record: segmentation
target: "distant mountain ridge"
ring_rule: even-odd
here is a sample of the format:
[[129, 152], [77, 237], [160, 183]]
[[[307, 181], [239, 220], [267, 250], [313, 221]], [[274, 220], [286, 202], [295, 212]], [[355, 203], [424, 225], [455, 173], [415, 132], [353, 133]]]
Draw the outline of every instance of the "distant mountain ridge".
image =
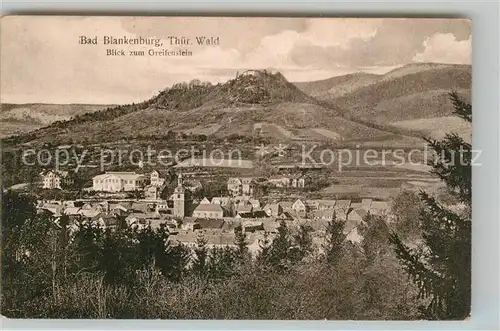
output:
[[49, 125], [54, 122], [59, 121], [66, 121], [79, 114], [90, 113], [113, 106], [107, 105], [83, 104], [52, 104], [36, 103], [20, 104], [2, 103], [0, 109], [0, 136], [5, 136], [27, 132]]
[[325, 80], [303, 83], [296, 83], [297, 86], [310, 95], [341, 108], [345, 117], [385, 124], [396, 121], [443, 116], [450, 116], [453, 110], [447, 94], [454, 90], [463, 96], [466, 100], [470, 100], [470, 94], [472, 74], [470, 65], [462, 65], [431, 63], [418, 63], [403, 66], [382, 75], [359, 73], [335, 77]]
[[282, 140], [366, 141], [391, 142], [403, 141], [415, 143], [424, 132], [410, 122], [403, 121], [433, 117], [439, 121], [440, 116], [449, 116], [452, 110], [447, 95], [452, 90], [456, 90], [466, 96], [470, 93], [471, 66], [431, 64], [412, 64], [394, 70], [384, 75], [357, 73], [314, 82], [291, 84], [280, 72], [261, 70], [249, 70], [224, 83], [214, 85], [196, 80], [186, 83], [179, 83], [167, 88], [149, 100], [136, 104], [117, 106], [83, 114], [76, 114], [70, 121], [57, 122], [23, 136], [21, 141], [78, 141], [85, 137], [94, 142], [133, 139], [138, 136], [163, 136], [169, 131], [183, 132], [187, 134], [201, 134], [223, 138], [233, 134], [255, 137], [256, 129], [260, 135], [273, 139]]
[[85, 137], [92, 141], [111, 141], [133, 138], [137, 136], [163, 136], [169, 131], [174, 131], [195, 134], [206, 134], [224, 138], [231, 135], [255, 136], [257, 127], [260, 135], [270, 139], [285, 140], [303, 139], [322, 140], [343, 140], [398, 139], [397, 134], [372, 127], [340, 117], [342, 110], [333, 104], [328, 104], [308, 95], [292, 84], [280, 73], [263, 70], [249, 70], [226, 82], [214, 85], [196, 80], [186, 83], [180, 83], [164, 90], [154, 97], [138, 104], [124, 105], [91, 113], [77, 115], [67, 122], [57, 122], [22, 137], [21, 141], [49, 141], [57, 142], [78, 141]]

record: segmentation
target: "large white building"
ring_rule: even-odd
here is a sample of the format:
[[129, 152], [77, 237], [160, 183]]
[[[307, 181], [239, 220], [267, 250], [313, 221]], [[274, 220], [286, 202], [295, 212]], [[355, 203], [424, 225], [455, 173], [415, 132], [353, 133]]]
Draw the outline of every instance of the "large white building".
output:
[[116, 192], [125, 191], [132, 191], [142, 189], [146, 184], [146, 176], [132, 172], [106, 172], [106, 173], [93, 177], [93, 190], [96, 191]]

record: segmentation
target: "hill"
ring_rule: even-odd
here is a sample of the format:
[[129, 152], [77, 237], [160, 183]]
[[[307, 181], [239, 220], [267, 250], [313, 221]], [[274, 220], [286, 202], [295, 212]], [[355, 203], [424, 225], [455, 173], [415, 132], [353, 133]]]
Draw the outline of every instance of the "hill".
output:
[[358, 72], [357, 73], [334, 77], [322, 80], [309, 82], [299, 82], [293, 83], [306, 93], [320, 100], [324, 100], [329, 101], [334, 98], [339, 97], [352, 92], [362, 87], [370, 85], [378, 81], [383, 76], [369, 73]]
[[109, 105], [64, 104], [9, 104], [5, 103], [1, 104], [0, 115], [0, 136], [3, 137], [15, 134], [19, 134], [37, 129], [48, 125], [57, 121], [66, 121], [79, 114], [90, 113], [110, 107]]
[[400, 122], [432, 118], [437, 123], [443, 125], [443, 130], [454, 129], [456, 125], [451, 125], [448, 119], [452, 114], [453, 108], [448, 95], [453, 90], [458, 92], [465, 100], [470, 101], [470, 94], [472, 74], [470, 65], [437, 64], [433, 63], [421, 63], [417, 64], [411, 64], [395, 69], [383, 75], [359, 74], [347, 75], [316, 82], [296, 84], [302, 90], [342, 109], [342, 117], [365, 123], [369, 122], [387, 127], [391, 126], [426, 133], [430, 131], [415, 127], [419, 123], [427, 123], [423, 121], [416, 121], [411, 124]]
[[280, 72], [250, 70], [243, 73], [225, 83], [214, 85], [196, 80], [186, 83], [180, 83], [166, 89], [151, 99], [138, 104], [125, 105], [77, 116], [68, 121], [57, 122], [16, 139], [17, 142], [44, 142], [63, 143], [81, 141], [85, 136], [86, 142], [107, 142], [144, 136], [163, 137], [170, 131], [183, 132], [187, 134], [204, 134], [222, 138], [235, 134], [247, 136], [256, 136], [256, 128], [259, 135], [279, 140], [299, 139], [326, 140], [367, 140], [400, 139], [400, 135], [340, 117], [342, 111], [332, 103], [324, 103], [308, 95], [286, 80]]

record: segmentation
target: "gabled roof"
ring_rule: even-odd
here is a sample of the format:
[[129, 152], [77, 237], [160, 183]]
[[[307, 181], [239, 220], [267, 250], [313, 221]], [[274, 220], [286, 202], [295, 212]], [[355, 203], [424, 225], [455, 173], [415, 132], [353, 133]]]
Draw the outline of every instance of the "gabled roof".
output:
[[238, 213], [238, 215], [242, 218], [252, 219], [259, 218], [267, 218], [269, 217], [265, 211], [259, 210], [260, 211], [248, 212]]
[[147, 203], [145, 203], [133, 202], [131, 208], [129, 209], [131, 209], [135, 212], [145, 212], [149, 210]]
[[294, 220], [296, 217], [295, 213], [291, 213], [291, 212], [286, 211], [277, 216], [278, 219], [283, 220]]
[[211, 203], [214, 204], [219, 204], [224, 207], [225, 206], [229, 205], [232, 203], [232, 199], [229, 197], [213, 197]]
[[93, 209], [82, 209], [80, 212], [81, 215], [85, 217], [94, 217], [101, 213], [97, 210]]
[[389, 206], [388, 202], [382, 201], [374, 201], [371, 203], [370, 210], [373, 211], [377, 211], [381, 212], [386, 211], [389, 209]]
[[366, 198], [362, 199], [361, 203], [362, 205], [366, 205], [370, 206], [373, 201], [372, 199], [371, 199]]
[[64, 209], [64, 214], [67, 215], [80, 215], [80, 212], [81, 208], [77, 207], [69, 207]]
[[238, 213], [247, 213], [251, 212], [253, 207], [251, 206], [253, 205], [238, 205], [237, 210]]
[[361, 202], [357, 202], [355, 203], [351, 203], [350, 208], [355, 209], [363, 208], [362, 207], [362, 206]]
[[352, 200], [336, 200], [336, 202], [334, 208], [337, 209], [348, 209], [350, 207], [351, 201]]
[[257, 199], [249, 199], [249, 203], [253, 206], [260, 206], [260, 201]]
[[159, 176], [164, 178], [166, 176], [169, 174], [169, 170], [165, 169], [155, 169], [150, 172], [152, 173], [156, 171], [159, 175]]
[[294, 201], [293, 205], [298, 204], [306, 205], [305, 204], [301, 199], [300, 199], [298, 199]]
[[273, 175], [269, 177], [268, 180], [287, 180], [290, 178], [284, 175]]
[[337, 202], [336, 200], [320, 199], [322, 200], [316, 200], [319, 206], [329, 207], [330, 208], [335, 206]]
[[132, 220], [133, 219], [144, 219], [148, 218], [148, 215], [145, 213], [131, 213], [131, 214], [127, 216], [125, 220], [128, 221]]
[[210, 204], [210, 202], [205, 196], [200, 202], [200, 204]]
[[201, 203], [195, 208], [194, 212], [195, 211], [200, 212], [223, 212], [223, 210], [219, 204]]
[[277, 203], [270, 203], [272, 204], [268, 204], [262, 209], [265, 211], [270, 210], [275, 213], [279, 212], [280, 208], [282, 211], [282, 207]]
[[279, 204], [283, 209], [290, 209], [292, 208], [293, 202], [289, 201], [280, 201]]
[[328, 220], [332, 219], [335, 212], [333, 209], [327, 209], [323, 210], [317, 210], [313, 212], [313, 218], [318, 219], [324, 219]]
[[233, 178], [229, 178], [227, 182], [230, 183], [236, 183], [241, 184], [241, 180], [240, 179], [236, 177], [231, 177]]
[[360, 219], [364, 219], [368, 213], [369, 212], [364, 209], [360, 208], [355, 209], [351, 208], [349, 212], [349, 216], [350, 215], [353, 213], [358, 215]]
[[253, 177], [242, 177], [241, 179], [241, 183], [243, 184], [247, 184], [251, 183], [254, 179]]
[[222, 228], [224, 224], [224, 220], [222, 219], [218, 219], [210, 218], [204, 219], [198, 218], [200, 219], [196, 219], [195, 223], [199, 224], [200, 225], [202, 229], [220, 229]]
[[345, 223], [343, 232], [346, 234], [350, 233], [354, 228], [358, 227], [361, 223], [355, 220], [346, 220]]

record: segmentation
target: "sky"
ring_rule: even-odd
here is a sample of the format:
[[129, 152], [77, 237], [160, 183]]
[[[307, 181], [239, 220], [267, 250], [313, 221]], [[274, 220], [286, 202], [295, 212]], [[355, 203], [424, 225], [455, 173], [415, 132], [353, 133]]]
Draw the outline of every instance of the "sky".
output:
[[[405, 64], [423, 62], [471, 64], [471, 21], [460, 19], [352, 19], [330, 18], [267, 18], [169, 17], [73, 17], [41, 16], [32, 17], [12, 16], [2, 18], [0, 33], [1, 42], [0, 61], [0, 94], [2, 103], [57, 103], [124, 104], [146, 100], [175, 83], [198, 79], [214, 83], [227, 81], [245, 69], [278, 69], [290, 81], [313, 81], [360, 71], [382, 74]], [[106, 50], [115, 46], [101, 44], [103, 36], [158, 38], [165, 44], [156, 50], [177, 48], [168, 44], [168, 36], [184, 36], [194, 41], [196, 36], [219, 37], [219, 45], [197, 45], [179, 46], [192, 52], [192, 56], [177, 57], [169, 56], [106, 56]], [[78, 43], [80, 36], [98, 36], [99, 45], [82, 45]], [[146, 51], [155, 47], [124, 45], [123, 50], [142, 49]]]

